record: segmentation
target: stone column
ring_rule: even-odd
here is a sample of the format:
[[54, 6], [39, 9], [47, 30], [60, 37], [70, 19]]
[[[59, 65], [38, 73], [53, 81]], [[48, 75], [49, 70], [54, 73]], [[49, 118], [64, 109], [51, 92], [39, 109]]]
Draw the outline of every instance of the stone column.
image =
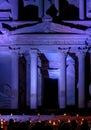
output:
[[[90, 48], [89, 55], [90, 55], [90, 82], [91, 82], [91, 49]], [[90, 84], [91, 84], [91, 83]]]
[[19, 9], [18, 4], [18, 0], [9, 0], [9, 1], [11, 5], [11, 11], [13, 19], [14, 20], [18, 20], [18, 7]]
[[42, 85], [42, 79], [41, 68], [42, 64], [41, 66], [41, 60], [42, 59], [38, 58], [38, 92], [37, 90], [38, 94], [37, 93], [38, 97], [38, 105], [39, 107], [42, 106], [42, 88], [43, 90]]
[[75, 89], [75, 77], [76, 79], [75, 74], [75, 62], [73, 58], [74, 57], [68, 56], [67, 57], [67, 61], [66, 59], [67, 65], [67, 70], [66, 68], [67, 73], [65, 74], [67, 74], [66, 85], [66, 98], [67, 106], [75, 105], [75, 92], [76, 94]]
[[18, 51], [16, 51], [12, 50], [11, 53], [11, 80], [12, 94], [11, 105], [11, 109], [18, 109]]
[[42, 12], [44, 12], [43, 16], [43, 20], [46, 20], [51, 21], [52, 20], [51, 16], [47, 15], [46, 12], [51, 5], [52, 5], [51, 0], [44, 0], [44, 11]]
[[89, 89], [89, 93], [91, 96], [91, 51], [89, 52], [90, 54], [90, 80]]
[[60, 49], [59, 54], [59, 72], [58, 85], [58, 98], [59, 108], [65, 108], [66, 104], [66, 53], [61, 51]]
[[26, 54], [25, 56], [26, 60], [26, 102], [27, 106], [30, 106], [30, 60], [29, 55]]
[[79, 19], [84, 20], [85, 15], [85, 11], [84, 4], [85, 6], [84, 1], [84, 0], [79, 0]]
[[37, 50], [31, 50], [30, 53], [30, 108], [32, 109], [36, 109], [37, 107]]
[[43, 0], [39, 0], [38, 7], [38, 15], [40, 19], [41, 17], [42, 19], [44, 10], [43, 5]]
[[[88, 93], [91, 97], [91, 50], [90, 50], [89, 54], [90, 52], [89, 56], [90, 54], [90, 80], [89, 89], [89, 93]], [[88, 102], [88, 107], [91, 108], [91, 99], [89, 99]]]
[[80, 108], [84, 108], [85, 106], [85, 53], [83, 52], [79, 52], [77, 53], [78, 59], [78, 107]]

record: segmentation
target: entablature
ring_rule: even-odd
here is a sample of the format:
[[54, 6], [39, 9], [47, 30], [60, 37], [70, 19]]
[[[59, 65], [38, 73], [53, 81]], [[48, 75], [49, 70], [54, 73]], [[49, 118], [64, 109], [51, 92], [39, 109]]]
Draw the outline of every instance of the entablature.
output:
[[[40, 45], [38, 46], [43, 45], [84, 45], [86, 41], [86, 40], [88, 37], [88, 35], [83, 35], [69, 34], [29, 34], [25, 35], [15, 35], [16, 39], [15, 37], [16, 41], [15, 39], [15, 44], [24, 45], [33, 45], [31, 46]], [[11, 36], [11, 38], [12, 40], [14, 36]]]
[[20, 48], [20, 52], [26, 52], [30, 50], [28, 49], [34, 48], [44, 52], [48, 51], [51, 52], [55, 51], [56, 53], [58, 50], [58, 48], [71, 48], [70, 51], [73, 52], [77, 51], [78, 48], [81, 47], [79, 48], [84, 48], [88, 47], [87, 41], [88, 35], [82, 35], [70, 34], [72, 35], [68, 34], [35, 34], [19, 35], [9, 35], [8, 33], [7, 36], [3, 36], [7, 34], [3, 34], [4, 35], [0, 35], [0, 45], [3, 49], [5, 47], [11, 49], [11, 50], [15, 49]]

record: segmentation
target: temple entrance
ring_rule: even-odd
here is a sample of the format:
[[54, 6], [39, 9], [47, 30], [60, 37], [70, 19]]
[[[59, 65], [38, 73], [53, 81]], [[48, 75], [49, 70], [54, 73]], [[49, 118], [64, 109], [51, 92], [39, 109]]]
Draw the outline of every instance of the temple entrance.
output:
[[44, 92], [43, 99], [43, 106], [44, 108], [53, 109], [58, 109], [58, 79], [45, 78], [44, 81], [44, 90], [43, 94]]

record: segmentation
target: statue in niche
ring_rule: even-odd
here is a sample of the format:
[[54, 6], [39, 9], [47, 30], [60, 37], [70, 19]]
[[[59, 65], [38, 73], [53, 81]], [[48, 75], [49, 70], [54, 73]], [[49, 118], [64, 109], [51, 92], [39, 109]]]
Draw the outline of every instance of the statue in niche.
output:
[[7, 0], [0, 0], [0, 20], [12, 20], [12, 16], [11, 5], [9, 1]]

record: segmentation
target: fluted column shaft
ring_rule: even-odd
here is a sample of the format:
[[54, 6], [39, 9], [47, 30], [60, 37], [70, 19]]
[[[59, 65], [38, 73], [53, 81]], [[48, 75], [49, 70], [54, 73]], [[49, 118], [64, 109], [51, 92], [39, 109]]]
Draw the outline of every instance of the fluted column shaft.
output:
[[38, 17], [41, 18], [43, 17], [43, 0], [37, 0], [38, 12]]
[[19, 56], [18, 58], [18, 52], [16, 51], [12, 51], [11, 54], [11, 79], [12, 93], [11, 106], [12, 109], [17, 109], [18, 107], [18, 62], [19, 58], [18, 60]]
[[79, 63], [78, 70], [78, 107], [80, 108], [84, 108], [85, 106], [85, 53], [81, 52], [78, 52], [77, 57], [78, 55], [78, 65]]
[[43, 18], [46, 19], [51, 19], [51, 17], [50, 16], [46, 14], [46, 12], [51, 5], [51, 1], [49, 0], [44, 0], [44, 11]]
[[[90, 82], [91, 82], [91, 52], [90, 52]], [[90, 83], [91, 84], [91, 83]]]
[[30, 105], [31, 109], [36, 109], [37, 107], [37, 50], [31, 50], [30, 55]]
[[85, 8], [84, 7], [85, 3], [84, 5], [84, 0], [79, 0], [79, 19], [84, 20], [85, 14], [85, 9], [84, 11]]
[[42, 88], [43, 90], [42, 85], [42, 79], [41, 68], [42, 64], [41, 66], [41, 60], [42, 59], [38, 58], [38, 92], [37, 90], [38, 94], [37, 93], [38, 97], [38, 106], [42, 106]]
[[18, 8], [18, 0], [9, 0], [11, 4], [11, 8], [13, 20], [18, 20], [18, 12], [19, 14], [18, 10], [19, 6]]
[[60, 65], [59, 69], [59, 73], [58, 86], [58, 96], [59, 108], [65, 108], [66, 104], [66, 91], [65, 93], [66, 85], [66, 54], [65, 53], [60, 51], [59, 54], [59, 58], [60, 56], [59, 61], [60, 62], [59, 65]]
[[26, 61], [26, 105], [29, 106], [30, 106], [30, 59], [29, 55], [25, 55]]
[[89, 93], [91, 96], [91, 50], [90, 52], [90, 80], [89, 89]]

